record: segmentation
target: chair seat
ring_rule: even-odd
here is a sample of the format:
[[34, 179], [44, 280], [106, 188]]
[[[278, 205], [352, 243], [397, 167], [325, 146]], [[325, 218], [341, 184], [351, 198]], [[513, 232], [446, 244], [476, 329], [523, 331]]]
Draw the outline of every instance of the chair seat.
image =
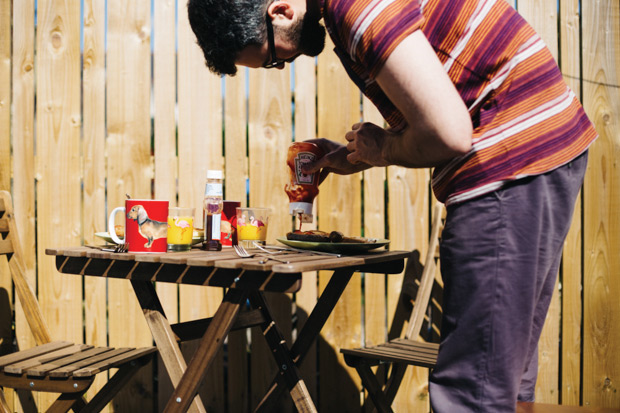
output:
[[91, 384], [96, 374], [101, 372], [147, 356], [156, 351], [156, 347], [130, 348], [122, 348], [98, 347], [82, 344], [75, 344], [65, 341], [56, 341], [13, 353], [0, 357], [0, 386], [7, 386], [38, 391], [47, 391], [67, 393], [76, 393], [85, 391]]
[[356, 358], [364, 358], [374, 361], [374, 363], [368, 363], [371, 365], [383, 362], [402, 363], [431, 368], [435, 366], [439, 347], [439, 344], [412, 340], [402, 338], [398, 338], [385, 343], [370, 347], [351, 349], [340, 349], [345, 356], [345, 360], [349, 366], [355, 367], [356, 363]]

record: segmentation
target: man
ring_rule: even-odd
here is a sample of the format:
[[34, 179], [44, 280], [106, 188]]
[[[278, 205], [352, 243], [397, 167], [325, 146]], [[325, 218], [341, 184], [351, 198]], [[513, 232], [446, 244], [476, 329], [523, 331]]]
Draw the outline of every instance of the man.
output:
[[323, 49], [324, 30], [318, 21], [322, 19], [334, 43], [336, 52], [353, 81], [376, 105], [390, 126], [386, 129], [369, 123], [356, 124], [346, 135], [347, 146], [325, 139], [313, 140], [328, 153], [305, 171], [311, 172], [350, 174], [375, 166], [434, 167], [432, 187], [437, 198], [448, 206], [440, 253], [444, 292], [444, 310], [439, 357], [430, 379], [431, 404], [435, 412], [514, 412], [517, 400], [533, 401], [537, 369], [537, 345], [554, 287], [564, 240], [570, 225], [574, 203], [586, 172], [587, 149], [597, 135], [574, 94], [568, 89], [550, 53], [531, 27], [504, 0], [190, 0], [188, 6], [190, 21], [211, 71], [234, 75], [237, 66], [280, 68], [301, 54], [316, 55]]

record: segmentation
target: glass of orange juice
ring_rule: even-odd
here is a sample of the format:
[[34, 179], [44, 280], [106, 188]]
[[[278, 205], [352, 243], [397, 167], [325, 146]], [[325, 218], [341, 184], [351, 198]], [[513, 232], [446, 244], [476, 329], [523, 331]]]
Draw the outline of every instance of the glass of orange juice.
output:
[[170, 207], [167, 221], [168, 225], [167, 238], [167, 247], [168, 251], [187, 251], [191, 249], [193, 234], [193, 226], [195, 208]]
[[254, 241], [264, 245], [266, 240], [269, 215], [271, 209], [267, 208], [250, 208], [236, 207], [237, 227], [237, 236], [239, 244], [246, 248], [255, 248]]

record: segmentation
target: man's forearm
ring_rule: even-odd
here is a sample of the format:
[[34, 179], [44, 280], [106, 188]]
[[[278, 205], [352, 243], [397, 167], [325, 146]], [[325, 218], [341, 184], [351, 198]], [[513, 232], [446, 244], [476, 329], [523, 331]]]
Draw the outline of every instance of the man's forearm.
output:
[[390, 133], [386, 139], [383, 149], [383, 156], [387, 163], [410, 168], [421, 168], [434, 167], [442, 164], [458, 156], [462, 156], [464, 153], [453, 149], [447, 146], [439, 139], [435, 137], [432, 133], [417, 131], [412, 127], [408, 127], [402, 133]]

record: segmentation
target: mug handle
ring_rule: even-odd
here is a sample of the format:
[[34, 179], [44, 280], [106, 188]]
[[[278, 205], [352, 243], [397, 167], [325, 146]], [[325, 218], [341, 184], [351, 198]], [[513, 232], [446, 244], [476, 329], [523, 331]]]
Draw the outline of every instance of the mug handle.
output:
[[114, 227], [115, 219], [114, 219], [116, 214], [120, 211], [125, 211], [125, 207], [116, 207], [111, 213], [109, 217], [108, 224], [108, 232], [113, 241], [118, 244], [122, 244], [124, 243], [124, 239], [121, 240], [116, 234]]

